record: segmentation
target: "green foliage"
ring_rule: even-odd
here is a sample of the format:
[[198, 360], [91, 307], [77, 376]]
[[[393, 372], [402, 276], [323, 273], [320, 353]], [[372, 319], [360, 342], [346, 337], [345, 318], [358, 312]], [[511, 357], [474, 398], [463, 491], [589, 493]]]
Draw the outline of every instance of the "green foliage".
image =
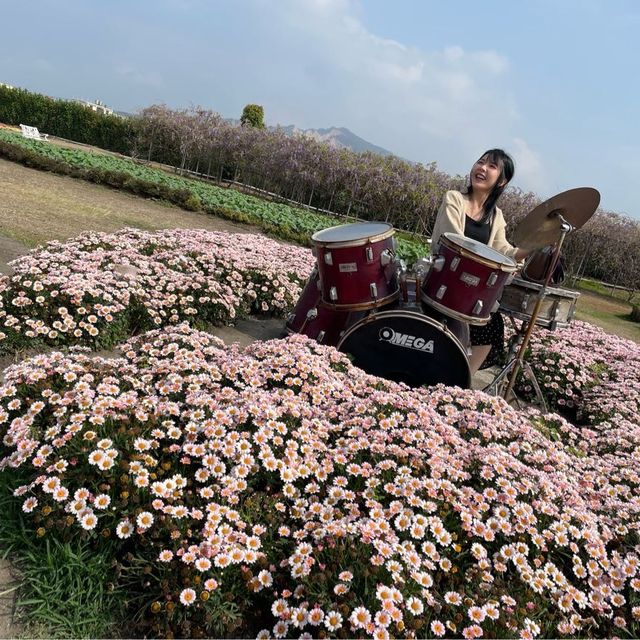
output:
[[22, 124], [37, 127], [41, 132], [114, 151], [129, 154], [132, 148], [132, 140], [137, 124], [137, 119], [126, 119], [115, 116], [100, 114], [76, 102], [55, 99], [21, 89], [11, 89], [0, 86], [0, 121], [15, 126]]
[[[341, 223], [336, 218], [280, 203], [268, 201], [230, 189], [223, 188], [204, 181], [176, 175], [120, 157], [67, 148], [45, 142], [26, 139], [17, 134], [0, 130], [0, 156], [16, 161], [31, 167], [52, 171], [131, 192], [141, 196], [164, 199], [188, 210], [200, 210], [236, 221], [252, 224], [277, 237], [309, 246], [313, 232]], [[398, 254], [410, 264], [428, 253], [426, 245], [408, 235], [398, 234]]]
[[[17, 501], [11, 497], [13, 488], [19, 484], [7, 474], [0, 474], [0, 506], [3, 515], [0, 519], [0, 551], [3, 557], [9, 557], [21, 583], [17, 592], [18, 616], [29, 637], [37, 637], [42, 632], [49, 638], [95, 638], [112, 636], [125, 619], [126, 605], [124, 592], [114, 587], [113, 558], [114, 545], [103, 539], [96, 547], [95, 539], [74, 535], [72, 539], [63, 542], [64, 532], [55, 537], [39, 537], [48, 525], [47, 518], [41, 515], [35, 528], [24, 519]], [[20, 619], [22, 611], [28, 611], [28, 619]]]
[[265, 129], [264, 116], [264, 109], [262, 106], [255, 104], [247, 104], [244, 108], [240, 119], [243, 126], [249, 126], [260, 129]]

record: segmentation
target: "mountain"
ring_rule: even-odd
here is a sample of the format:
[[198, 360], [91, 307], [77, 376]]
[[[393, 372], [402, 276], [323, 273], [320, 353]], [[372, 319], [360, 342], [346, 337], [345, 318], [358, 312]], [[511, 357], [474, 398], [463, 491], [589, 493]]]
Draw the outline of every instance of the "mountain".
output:
[[391, 151], [373, 144], [358, 136], [345, 127], [336, 127], [316, 129], [300, 129], [294, 125], [280, 127], [289, 135], [297, 134], [301, 134], [317, 140], [326, 142], [332, 146], [348, 148], [356, 152], [363, 152], [367, 151], [379, 154], [385, 156], [394, 154]]

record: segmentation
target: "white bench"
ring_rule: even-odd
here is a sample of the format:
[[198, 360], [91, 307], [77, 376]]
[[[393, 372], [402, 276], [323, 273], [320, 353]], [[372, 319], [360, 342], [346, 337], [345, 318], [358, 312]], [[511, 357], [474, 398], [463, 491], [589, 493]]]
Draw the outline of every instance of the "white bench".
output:
[[48, 134], [43, 134], [38, 131], [37, 127], [28, 126], [26, 125], [20, 124], [21, 129], [23, 137], [28, 138], [39, 140], [48, 140]]

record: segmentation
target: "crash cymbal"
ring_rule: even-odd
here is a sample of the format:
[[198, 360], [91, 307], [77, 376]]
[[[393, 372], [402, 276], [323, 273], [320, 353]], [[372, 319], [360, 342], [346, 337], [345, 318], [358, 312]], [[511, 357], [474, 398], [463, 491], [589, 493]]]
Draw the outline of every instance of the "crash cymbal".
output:
[[526, 249], [536, 249], [548, 245], [554, 244], [561, 236], [561, 220], [558, 213], [575, 229], [582, 227], [594, 214], [600, 202], [600, 194], [596, 189], [589, 187], [573, 189], [557, 194], [536, 207], [517, 225], [512, 238], [514, 246]]

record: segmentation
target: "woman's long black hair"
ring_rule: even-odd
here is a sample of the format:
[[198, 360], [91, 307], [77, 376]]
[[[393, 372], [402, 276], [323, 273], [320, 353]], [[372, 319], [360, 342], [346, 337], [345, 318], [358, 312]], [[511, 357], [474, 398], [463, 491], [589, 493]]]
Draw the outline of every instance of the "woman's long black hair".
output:
[[[487, 157], [489, 161], [496, 163], [500, 169], [500, 174], [498, 179], [483, 206], [483, 212], [482, 221], [491, 220], [495, 211], [497, 201], [512, 178], [514, 174], [514, 162], [511, 156], [502, 149], [490, 149], [481, 154], [480, 158]], [[472, 194], [472, 186], [470, 182], [467, 193]], [[505, 183], [500, 185], [501, 181]]]

